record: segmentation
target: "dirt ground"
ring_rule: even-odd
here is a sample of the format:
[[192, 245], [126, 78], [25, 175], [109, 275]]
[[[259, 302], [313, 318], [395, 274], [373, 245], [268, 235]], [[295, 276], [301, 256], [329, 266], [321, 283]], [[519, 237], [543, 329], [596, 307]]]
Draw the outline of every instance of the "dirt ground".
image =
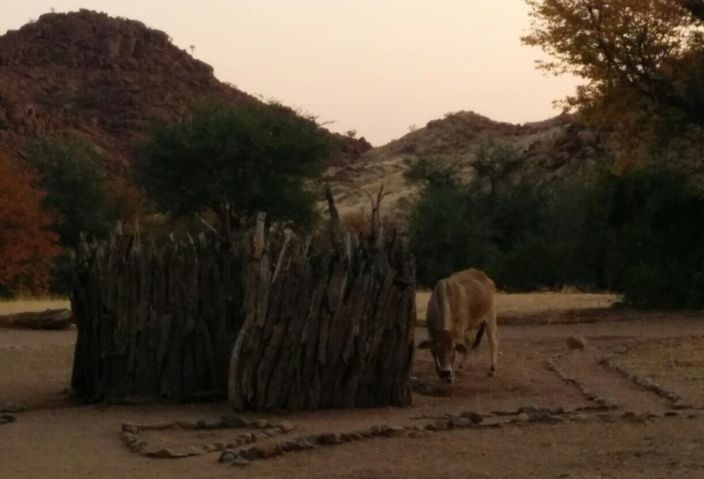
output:
[[[436, 379], [431, 358], [426, 351], [418, 352], [413, 374], [421, 383], [434, 386], [443, 396], [415, 394], [412, 407], [298, 413], [266, 419], [291, 421], [297, 428], [283, 437], [325, 432], [348, 432], [375, 425], [425, 426], [445, 416], [471, 411], [485, 415], [487, 424], [498, 420], [497, 427], [477, 427], [374, 439], [303, 451], [255, 462], [243, 468], [218, 463], [219, 452], [172, 460], [147, 458], [131, 452], [120, 437], [122, 423], [152, 424], [176, 420], [216, 419], [227, 412], [226, 404], [111, 406], [73, 404], [66, 395], [76, 331], [43, 332], [0, 329], [0, 409], [24, 406], [14, 422], [0, 426], [0, 478], [125, 478], [129, 477], [170, 478], [417, 478], [603, 478], [704, 477], [704, 315], [696, 313], [649, 314], [617, 310], [603, 310], [596, 321], [580, 322], [580, 310], [589, 311], [612, 304], [614, 296], [544, 293], [533, 295], [501, 295], [498, 316], [526, 314], [526, 321], [500, 326], [501, 350], [498, 376], [487, 378], [489, 355], [486, 342], [475, 352], [453, 386], [441, 385]], [[221, 440], [226, 441], [232, 430], [194, 431], [167, 430], [145, 433], [147, 442], [171, 448], [199, 447]], [[556, 424], [528, 420], [516, 410], [527, 407], [557, 410]], [[569, 310], [570, 324], [548, 324], [539, 318], [558, 316]], [[585, 342], [586, 348], [569, 349], [568, 336]], [[419, 293], [419, 319], [428, 296]], [[422, 328], [417, 329], [417, 338], [425, 336]]]

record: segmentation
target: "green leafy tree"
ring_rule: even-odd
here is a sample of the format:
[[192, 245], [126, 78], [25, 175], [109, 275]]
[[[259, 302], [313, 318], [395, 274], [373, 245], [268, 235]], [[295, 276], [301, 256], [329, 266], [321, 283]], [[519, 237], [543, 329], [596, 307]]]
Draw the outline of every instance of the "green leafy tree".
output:
[[41, 141], [35, 146], [32, 153], [32, 162], [39, 176], [39, 183], [46, 193], [42, 201], [42, 206], [56, 215], [54, 230], [58, 235], [63, 252], [55, 258], [52, 270], [51, 288], [55, 293], [65, 294], [69, 292], [72, 284], [72, 269], [73, 265], [70, 252], [78, 246], [82, 233], [91, 238], [105, 239], [118, 220], [118, 214], [122, 209], [110, 183], [102, 160], [88, 144], [74, 139]]
[[226, 229], [232, 220], [239, 220], [259, 211], [267, 212], [269, 219], [308, 226], [314, 221], [317, 196], [311, 183], [320, 176], [322, 160], [328, 152], [328, 143], [314, 119], [300, 117], [291, 109], [278, 105], [242, 105], [235, 107], [205, 105], [194, 108], [189, 116], [176, 124], [160, 124], [154, 130], [137, 164], [137, 178], [162, 210], [177, 215], [186, 215], [211, 211], [217, 214]]
[[657, 164], [646, 168], [635, 169], [622, 176], [611, 180], [612, 204], [607, 218], [605, 268], [608, 285], [624, 294], [627, 301], [637, 306], [655, 308], [700, 308], [704, 303], [704, 199], [700, 190], [692, 180], [691, 176], [678, 169]]
[[485, 269], [503, 287], [520, 289], [533, 287], [553, 281], [552, 272], [544, 267], [540, 260], [547, 256], [543, 232], [546, 197], [544, 189], [514, 175], [523, 162], [523, 156], [519, 150], [503, 143], [487, 143], [481, 147], [478, 156], [467, 163], [475, 172], [467, 179], [461, 175], [462, 167], [458, 164], [446, 166], [427, 160], [421, 160], [411, 165], [407, 174], [409, 180], [421, 186], [419, 196], [406, 207], [406, 212], [410, 242], [417, 259], [417, 272], [420, 283], [429, 286], [439, 279], [458, 270], [473, 267]]
[[488, 181], [490, 197], [494, 196], [499, 185], [505, 182], [524, 162], [522, 152], [512, 145], [505, 143], [493, 141], [482, 143], [475, 159], [470, 162], [471, 166], [482, 181]]
[[55, 212], [59, 218], [54, 228], [59, 235], [61, 246], [65, 248], [75, 248], [80, 240], [81, 233], [101, 239], [106, 237], [117, 219], [109, 192], [108, 178], [103, 162], [88, 144], [70, 139], [66, 140], [43, 141], [36, 145], [32, 154], [32, 162], [38, 172], [40, 185], [47, 193], [42, 202], [45, 209]]

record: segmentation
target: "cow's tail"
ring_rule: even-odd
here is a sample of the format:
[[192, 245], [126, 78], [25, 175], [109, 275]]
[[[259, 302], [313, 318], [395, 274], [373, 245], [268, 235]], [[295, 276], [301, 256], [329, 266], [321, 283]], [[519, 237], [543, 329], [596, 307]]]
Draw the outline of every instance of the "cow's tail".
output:
[[486, 322], [482, 322], [477, 331], [474, 341], [472, 345], [472, 350], [476, 349], [480, 344], [483, 337], [486, 326]]

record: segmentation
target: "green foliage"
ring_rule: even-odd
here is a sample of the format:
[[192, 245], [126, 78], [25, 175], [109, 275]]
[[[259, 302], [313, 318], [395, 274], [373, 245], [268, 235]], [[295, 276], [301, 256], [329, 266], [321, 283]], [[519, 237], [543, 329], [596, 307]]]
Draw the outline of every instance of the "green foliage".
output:
[[137, 179], [163, 211], [179, 215], [187, 215], [210, 210], [216, 212], [223, 221], [229, 221], [231, 214], [236, 220], [260, 211], [266, 212], [271, 220], [290, 222], [299, 225], [310, 225], [314, 220], [317, 195], [310, 189], [310, 181], [318, 177], [321, 170], [321, 161], [328, 150], [328, 144], [315, 121], [298, 116], [290, 109], [277, 105], [260, 106], [256, 105], [230, 107], [205, 105], [194, 108], [190, 116], [178, 123], [157, 125], [137, 164]]
[[541, 205], [543, 222], [539, 226], [540, 230], [537, 234], [545, 249], [545, 254], [537, 259], [544, 264], [543, 269], [549, 271], [549, 276], [545, 276], [544, 285], [555, 286], [567, 284], [589, 289], [602, 288], [606, 287], [603, 267], [606, 244], [607, 221], [612, 201], [612, 183], [616, 180], [607, 170], [597, 170], [572, 177], [552, 187], [546, 194], [546, 202]]
[[44, 208], [58, 213], [59, 218], [55, 228], [60, 237], [60, 245], [65, 248], [74, 248], [79, 244], [81, 232], [91, 237], [105, 238], [117, 219], [113, 212], [107, 188], [107, 175], [102, 161], [89, 145], [76, 140], [42, 141], [36, 145], [32, 153], [32, 162], [38, 172], [41, 186], [47, 193], [43, 201]]
[[[507, 176], [495, 183], [496, 188], [487, 187], [486, 173], [465, 184], [456, 177], [451, 181], [436, 182], [416, 179], [424, 185], [417, 200], [408, 207], [410, 241], [416, 257], [419, 283], [430, 287], [439, 279], [461, 269], [476, 267], [486, 270], [502, 289], [518, 290], [575, 285], [592, 289], [608, 289], [623, 292], [626, 302], [639, 307], [654, 308], [694, 308], [704, 306], [704, 199], [687, 175], [673, 168], [652, 165], [617, 176], [605, 170], [570, 179], [550, 189]], [[426, 165], [414, 169], [417, 179], [422, 171], [430, 172], [428, 178], [435, 178], [436, 171]]]
[[457, 270], [459, 265], [470, 265], [489, 269], [498, 253], [498, 248], [492, 240], [493, 230], [490, 217], [484, 215], [473, 195], [466, 189], [444, 185], [426, 187], [417, 202], [415, 202], [408, 216], [409, 232], [411, 247], [417, 259], [417, 275], [419, 283], [428, 286]]
[[679, 170], [656, 166], [630, 172], [613, 183], [613, 202], [609, 217], [605, 263], [607, 285], [623, 292], [627, 300], [635, 305], [643, 307], [700, 307], [704, 305], [704, 211], [704, 200], [687, 175]]
[[477, 174], [470, 182], [462, 182], [459, 177], [460, 165], [445, 167], [422, 160], [410, 167], [407, 178], [424, 186], [416, 202], [410, 205], [407, 215], [410, 241], [417, 258], [418, 279], [421, 284], [430, 285], [452, 272], [472, 266], [486, 270], [506, 288], [529, 288], [535, 280], [534, 249], [543, 247], [535, 238], [537, 233], [535, 226], [542, 224], [543, 209], [541, 205], [545, 202], [545, 191], [512, 177], [522, 160], [520, 153], [509, 146], [500, 144], [487, 144], [482, 147], [476, 160], [471, 164]]
[[494, 194], [499, 185], [510, 177], [523, 163], [522, 153], [512, 145], [498, 142], [489, 142], [487, 143], [482, 143], [475, 159], [470, 163], [479, 178], [488, 182], [490, 190], [490, 195]]
[[39, 175], [40, 185], [47, 193], [42, 202], [44, 208], [57, 214], [57, 220], [54, 227], [59, 236], [59, 243], [65, 251], [55, 260], [52, 275], [52, 291], [59, 293], [68, 293], [71, 285], [71, 261], [67, 251], [77, 247], [83, 232], [89, 237], [105, 239], [117, 220], [117, 209], [109, 192], [107, 175], [102, 161], [87, 144], [74, 140], [42, 141], [36, 145], [32, 153], [32, 162]]

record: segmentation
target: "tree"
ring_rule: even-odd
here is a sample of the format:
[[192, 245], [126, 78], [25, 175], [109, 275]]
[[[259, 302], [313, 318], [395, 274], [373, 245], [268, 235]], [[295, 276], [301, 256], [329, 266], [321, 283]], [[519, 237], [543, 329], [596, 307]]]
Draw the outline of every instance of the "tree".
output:
[[313, 119], [300, 117], [291, 110], [280, 105], [241, 105], [236, 107], [204, 105], [194, 108], [189, 116], [178, 123], [157, 125], [143, 151], [136, 167], [138, 180], [163, 211], [179, 215], [187, 215], [211, 210], [216, 213], [226, 229], [232, 219], [238, 220], [259, 211], [267, 212], [269, 218], [299, 224], [311, 224], [315, 215], [316, 196], [311, 189], [310, 181], [318, 177], [321, 170], [321, 161], [328, 150], [328, 143]]
[[55, 258], [52, 271], [51, 290], [56, 293], [67, 294], [71, 291], [73, 275], [73, 261], [70, 252], [78, 246], [82, 233], [90, 238], [105, 239], [116, 223], [120, 213], [126, 209], [124, 199], [128, 197], [122, 193], [128, 190], [115, 182], [110, 182], [103, 162], [89, 145], [74, 139], [42, 141], [36, 144], [32, 152], [31, 160], [38, 173], [39, 183], [46, 193], [42, 201], [43, 208], [56, 214], [54, 229], [58, 235], [63, 252]]
[[476, 267], [486, 270], [502, 287], [519, 289], [549, 284], [555, 277], [543, 264], [548, 253], [543, 236], [544, 215], [547, 195], [543, 187], [513, 174], [523, 164], [523, 156], [519, 150], [503, 143], [486, 143], [481, 147], [479, 156], [467, 163], [477, 173], [469, 179], [462, 178], [463, 164], [440, 165], [424, 158], [410, 165], [406, 178], [420, 186], [420, 193], [405, 206], [410, 244], [417, 259], [418, 283], [429, 286], [442, 277], [468, 267]]
[[497, 189], [499, 185], [507, 180], [517, 169], [523, 165], [525, 159], [521, 151], [511, 144], [498, 142], [487, 142], [481, 144], [476, 157], [470, 163], [479, 178], [488, 182], [490, 191], [490, 197], [494, 197]]
[[42, 209], [41, 204], [45, 194], [35, 187], [37, 181], [33, 173], [0, 154], [0, 286], [6, 294], [22, 292], [37, 293], [45, 292], [48, 286], [52, 261], [60, 250], [57, 244], [57, 235], [50, 229], [53, 225], [53, 216]]
[[88, 145], [75, 140], [42, 141], [36, 145], [32, 154], [32, 162], [39, 175], [40, 183], [46, 194], [42, 201], [44, 208], [58, 214], [55, 229], [59, 235], [61, 245], [65, 248], [75, 248], [80, 240], [81, 233], [100, 239], [105, 238], [117, 219], [110, 197], [108, 179], [103, 162]]
[[587, 119], [620, 134], [617, 138], [625, 150], [632, 150], [645, 139], [653, 141], [663, 127], [673, 123], [698, 128], [704, 127], [704, 3], [700, 0], [527, 0], [533, 20], [531, 33], [523, 38], [525, 44], [542, 47], [554, 60], [541, 63], [541, 67], [556, 74], [570, 73], [585, 79], [586, 83], [578, 88], [575, 95], [565, 100], [565, 107], [581, 111]]

